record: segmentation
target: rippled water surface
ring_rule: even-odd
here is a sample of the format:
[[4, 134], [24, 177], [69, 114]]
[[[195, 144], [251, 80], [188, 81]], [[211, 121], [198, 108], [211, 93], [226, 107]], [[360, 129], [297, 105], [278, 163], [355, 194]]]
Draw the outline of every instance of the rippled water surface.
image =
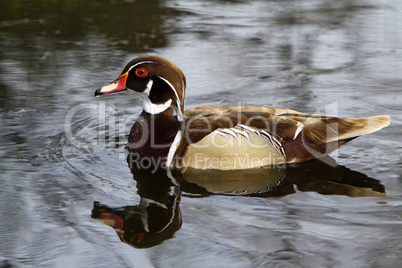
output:
[[[402, 141], [402, 2], [373, 0], [309, 1], [171, 1], [167, 0], [131, 1], [28, 1], [2, 0], [0, 4], [0, 170], [0, 261], [2, 266], [63, 267], [399, 267], [402, 260]], [[257, 173], [199, 173], [191, 170], [184, 174], [171, 174], [181, 187], [176, 186], [163, 174], [145, 174], [128, 168], [124, 146], [131, 125], [142, 108], [138, 97], [128, 92], [94, 98], [95, 89], [113, 80], [129, 59], [146, 53], [164, 56], [180, 66], [187, 78], [186, 107], [211, 104], [233, 105], [246, 104], [286, 107], [308, 113], [321, 112], [338, 116], [361, 117], [379, 114], [391, 114], [392, 121], [389, 127], [353, 141], [331, 155], [339, 166], [329, 165], [316, 161], [282, 170], [261, 170]]]

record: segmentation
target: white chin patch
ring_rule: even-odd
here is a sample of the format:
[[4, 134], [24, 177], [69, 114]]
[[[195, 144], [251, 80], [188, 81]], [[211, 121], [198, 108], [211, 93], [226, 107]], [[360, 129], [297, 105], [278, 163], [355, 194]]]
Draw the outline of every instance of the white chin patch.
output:
[[155, 104], [150, 101], [149, 96], [153, 83], [153, 80], [149, 80], [149, 81], [145, 90], [141, 93], [137, 92], [135, 93], [139, 94], [143, 101], [143, 105], [144, 111], [150, 114], [158, 114], [165, 111], [171, 106], [172, 100], [170, 99], [163, 103], [159, 104]]

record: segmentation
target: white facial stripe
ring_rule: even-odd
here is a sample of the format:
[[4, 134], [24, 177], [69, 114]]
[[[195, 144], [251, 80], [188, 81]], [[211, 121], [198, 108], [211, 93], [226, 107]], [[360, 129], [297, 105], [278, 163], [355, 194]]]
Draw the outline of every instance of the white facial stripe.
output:
[[176, 90], [172, 84], [166, 79], [162, 77], [158, 76], [161, 79], [170, 86], [173, 91], [175, 94], [177, 101], [177, 102], [179, 105], [180, 108], [181, 106], [181, 101], [178, 96], [178, 94]]
[[150, 61], [141, 61], [143, 62], [139, 62], [135, 64], [128, 69], [128, 73], [130, 71], [137, 66], [141, 64], [149, 63], [152, 64], [158, 64], [156, 62]]
[[[161, 79], [167, 84], [168, 84], [170, 88], [171, 88], [174, 93], [176, 97], [176, 100], [177, 110], [176, 110], [179, 121], [183, 121], [184, 120], [184, 116], [181, 109], [182, 106], [181, 105], [182, 103], [174, 86], [166, 79], [162, 77], [158, 76]], [[184, 87], [183, 88], [184, 90]]]
[[185, 116], [183, 114], [183, 112], [182, 112], [180, 107], [179, 106], [176, 110], [177, 114], [177, 117], [180, 122], [181, 122], [185, 120]]

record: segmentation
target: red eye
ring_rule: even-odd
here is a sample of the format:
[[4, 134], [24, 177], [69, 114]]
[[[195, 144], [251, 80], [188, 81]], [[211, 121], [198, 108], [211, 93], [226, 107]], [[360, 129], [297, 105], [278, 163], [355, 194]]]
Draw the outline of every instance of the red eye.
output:
[[130, 242], [134, 243], [138, 243], [142, 241], [144, 238], [144, 234], [142, 233], [137, 233], [133, 234], [130, 240]]
[[144, 68], [138, 68], [137, 70], [136, 68], [135, 74], [139, 77], [145, 77], [148, 73], [148, 71]]

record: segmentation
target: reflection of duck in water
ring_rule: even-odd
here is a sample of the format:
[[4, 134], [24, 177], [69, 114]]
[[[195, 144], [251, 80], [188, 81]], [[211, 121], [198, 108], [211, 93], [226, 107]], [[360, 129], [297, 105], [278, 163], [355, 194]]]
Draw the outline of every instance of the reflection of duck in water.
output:
[[385, 187], [377, 180], [369, 177], [362, 173], [351, 170], [343, 166], [337, 165], [333, 159], [327, 156], [325, 159], [313, 160], [301, 163], [286, 166], [286, 168], [276, 169], [265, 167], [254, 169], [232, 171], [187, 169], [183, 171], [176, 170], [171, 172], [180, 185], [182, 191], [186, 193], [190, 193], [197, 196], [207, 196], [212, 194], [257, 196], [264, 197], [283, 196], [295, 193], [296, 189], [303, 192], [311, 191], [328, 195], [344, 195], [352, 197], [375, 196], [385, 196]]
[[344, 195], [353, 197], [374, 196], [385, 196], [385, 188], [378, 180], [370, 178], [364, 174], [335, 164], [330, 165], [325, 164], [333, 160], [328, 157], [324, 162], [320, 160], [314, 160], [280, 169], [264, 168], [236, 171], [186, 169], [188, 170], [168, 170], [164, 169], [150, 170], [144, 170], [132, 169], [133, 176], [137, 183], [138, 193], [141, 198], [140, 205], [115, 208], [110, 208], [95, 202], [91, 217], [98, 219], [114, 228], [122, 241], [139, 248], [151, 247], [160, 244], [165, 240], [173, 237], [174, 233], [181, 228], [182, 220], [179, 206], [181, 190], [188, 197], [202, 197], [212, 195], [234, 195], [268, 197], [276, 197], [296, 193], [296, 188], [300, 191], [313, 191], [321, 194], [332, 195]]
[[166, 176], [166, 170], [160, 170], [154, 173], [140, 170], [135, 175], [135, 179], [137, 183], [138, 192], [141, 198], [139, 205], [114, 208], [111, 208], [104, 205], [100, 205], [99, 202], [94, 202], [94, 207], [92, 213], [92, 217], [100, 220], [104, 223], [111, 226], [115, 229], [121, 240], [133, 246], [140, 248], [148, 248], [159, 244], [164, 240], [172, 238], [175, 232], [180, 229], [182, 224], [181, 213], [179, 208], [180, 196], [179, 188]]
[[156, 56], [142, 56], [132, 60], [126, 65], [121, 74], [114, 82], [97, 90], [95, 96], [129, 89], [137, 93], [143, 100], [143, 111], [131, 129], [128, 146], [130, 153], [136, 154], [142, 159], [148, 159], [157, 166], [162, 164], [172, 168], [221, 169], [245, 169], [271, 165], [301, 162], [327, 155], [342, 145], [360, 136], [374, 132], [390, 124], [390, 116], [380, 115], [364, 118], [340, 118], [318, 115], [304, 114], [290, 109], [249, 106], [230, 107], [226, 106], [201, 106], [184, 111], [184, 104], [186, 80], [184, 75], [177, 65], [166, 59]]

